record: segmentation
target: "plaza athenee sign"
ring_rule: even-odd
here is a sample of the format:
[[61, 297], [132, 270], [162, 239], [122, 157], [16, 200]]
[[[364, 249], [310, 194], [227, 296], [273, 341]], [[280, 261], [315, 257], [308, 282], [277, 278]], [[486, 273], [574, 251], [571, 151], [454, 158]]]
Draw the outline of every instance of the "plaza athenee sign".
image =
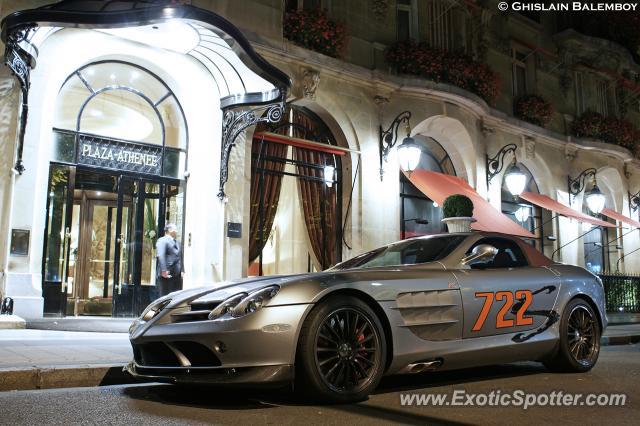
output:
[[91, 166], [134, 172], [157, 175], [162, 174], [162, 147], [151, 145], [105, 139], [91, 136], [80, 135], [77, 155], [78, 163]]

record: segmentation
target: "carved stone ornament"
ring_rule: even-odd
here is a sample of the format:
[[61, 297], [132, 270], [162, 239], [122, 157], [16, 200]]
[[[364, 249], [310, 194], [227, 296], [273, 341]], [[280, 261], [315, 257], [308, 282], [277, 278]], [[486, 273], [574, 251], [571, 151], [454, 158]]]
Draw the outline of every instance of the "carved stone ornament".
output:
[[377, 95], [375, 96], [374, 97], [374, 102], [378, 107], [382, 107], [390, 102], [389, 98], [381, 95]]
[[303, 96], [309, 99], [314, 100], [316, 96], [316, 92], [320, 81], [320, 75], [317, 70], [309, 69], [303, 69]]
[[386, 17], [389, 6], [390, 0], [372, 0], [371, 10], [376, 20], [380, 21], [384, 21]]
[[565, 148], [565, 157], [568, 162], [572, 162], [576, 157], [578, 153], [578, 148], [568, 145]]
[[480, 129], [482, 133], [485, 138], [490, 136], [495, 133], [495, 129], [494, 128], [489, 126], [484, 123], [481, 123], [480, 128]]
[[536, 151], [536, 140], [532, 137], [528, 136], [524, 136], [523, 140], [525, 153], [525, 157], [530, 160], [534, 159], [535, 157]]

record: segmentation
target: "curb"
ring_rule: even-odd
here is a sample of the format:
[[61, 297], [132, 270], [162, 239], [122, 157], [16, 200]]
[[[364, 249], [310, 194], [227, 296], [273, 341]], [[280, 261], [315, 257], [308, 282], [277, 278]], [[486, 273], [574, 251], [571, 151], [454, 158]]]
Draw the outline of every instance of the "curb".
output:
[[604, 346], [623, 345], [639, 343], [640, 341], [640, 333], [635, 335], [608, 336], [601, 337], [601, 345]]
[[106, 386], [109, 385], [139, 383], [140, 381], [135, 379], [123, 371], [124, 364], [117, 365], [99, 365], [65, 366], [24, 367], [16, 368], [0, 368], [0, 391], [49, 389], [60, 388]]

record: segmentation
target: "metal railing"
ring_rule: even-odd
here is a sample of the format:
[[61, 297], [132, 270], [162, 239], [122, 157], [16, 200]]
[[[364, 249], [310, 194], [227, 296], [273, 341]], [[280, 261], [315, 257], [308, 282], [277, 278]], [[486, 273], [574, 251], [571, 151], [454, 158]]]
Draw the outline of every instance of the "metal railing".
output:
[[598, 275], [602, 280], [604, 286], [606, 302], [606, 308], [607, 312], [616, 313], [640, 313], [640, 275], [635, 275], [612, 273], [605, 273]]

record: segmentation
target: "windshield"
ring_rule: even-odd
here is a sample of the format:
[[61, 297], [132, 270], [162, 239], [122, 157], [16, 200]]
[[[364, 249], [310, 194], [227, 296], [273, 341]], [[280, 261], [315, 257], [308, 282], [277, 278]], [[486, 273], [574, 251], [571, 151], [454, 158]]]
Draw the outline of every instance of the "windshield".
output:
[[461, 235], [456, 235], [454, 236], [443, 236], [408, 240], [385, 246], [363, 254], [334, 266], [331, 270], [340, 270], [398, 265], [408, 265], [425, 263], [440, 260], [449, 255], [467, 236]]

